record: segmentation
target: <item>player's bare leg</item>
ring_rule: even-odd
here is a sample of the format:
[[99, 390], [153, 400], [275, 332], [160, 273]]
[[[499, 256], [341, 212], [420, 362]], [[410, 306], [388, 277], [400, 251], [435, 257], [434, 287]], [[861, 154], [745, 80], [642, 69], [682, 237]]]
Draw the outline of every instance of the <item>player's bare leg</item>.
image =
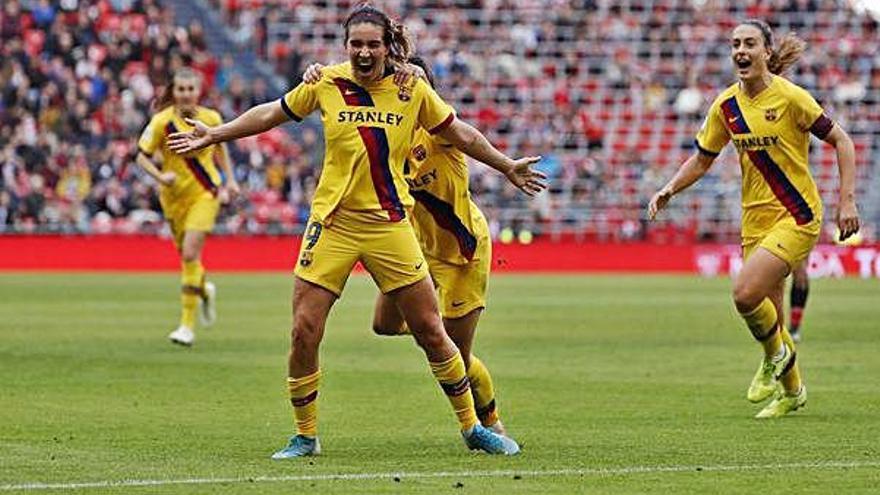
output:
[[794, 346], [782, 323], [782, 293], [784, 281], [790, 269], [786, 262], [769, 251], [759, 247], [755, 251], [744, 264], [735, 284], [733, 293], [735, 305], [757, 341], [764, 347], [765, 355], [751, 383], [747, 396], [750, 401], [757, 402], [765, 399], [773, 394], [777, 388], [777, 381], [781, 379], [786, 392], [781, 394], [764, 410], [759, 413], [757, 417], [767, 417], [764, 412], [769, 408], [774, 408], [780, 397], [792, 398], [793, 410], [804, 404], [799, 398], [802, 394], [805, 401], [805, 395], [796, 364], [796, 354]]
[[320, 445], [317, 435], [317, 403], [320, 374], [318, 355], [319, 347], [323, 337], [327, 318], [332, 307], [337, 298], [336, 294], [320, 286], [296, 277], [293, 296], [293, 324], [290, 349], [288, 357], [288, 375], [287, 384], [296, 424], [296, 435], [290, 438], [289, 444], [283, 449], [273, 454], [272, 459], [284, 459], [320, 454]]
[[519, 447], [513, 440], [494, 433], [480, 425], [474, 409], [474, 402], [461, 353], [447, 334], [440, 317], [435, 291], [430, 278], [426, 277], [420, 281], [408, 286], [393, 291], [388, 294], [399, 309], [419, 346], [423, 349], [433, 372], [447, 396], [459, 420], [465, 442], [470, 448], [483, 450], [490, 453], [511, 455], [519, 452]]
[[377, 298], [375, 305], [373, 322], [372, 327], [374, 332], [379, 335], [384, 335], [388, 336], [409, 334], [409, 331], [402, 314], [391, 296], [384, 294], [380, 294]]
[[478, 308], [459, 318], [444, 318], [443, 323], [447, 333], [461, 353], [466, 366], [467, 372], [475, 402], [475, 408], [481, 424], [489, 428], [496, 433], [505, 435], [506, 431], [498, 415], [495, 400], [494, 384], [488, 370], [481, 360], [472, 354], [472, 346], [475, 333], [483, 308]]
[[[182, 310], [180, 324], [168, 337], [174, 343], [186, 346], [191, 346], [195, 339], [194, 330], [196, 314], [200, 300], [205, 305], [208, 284], [205, 281], [204, 268], [201, 263], [201, 256], [207, 234], [202, 231], [189, 230], [184, 232], [179, 247], [182, 271], [181, 282], [181, 300]], [[211, 283], [210, 294], [212, 298], [216, 290]], [[215, 316], [212, 299], [210, 303], [212, 312]], [[202, 320], [208, 325], [214, 321], [206, 321]]]

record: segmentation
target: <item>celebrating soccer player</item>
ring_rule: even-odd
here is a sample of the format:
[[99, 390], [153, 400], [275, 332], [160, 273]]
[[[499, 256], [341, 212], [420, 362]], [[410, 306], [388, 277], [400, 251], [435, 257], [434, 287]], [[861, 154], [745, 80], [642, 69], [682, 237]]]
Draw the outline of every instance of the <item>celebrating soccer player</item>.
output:
[[520, 450], [516, 442], [479, 425], [462, 356], [443, 328], [431, 279], [408, 215], [413, 203], [405, 181], [404, 167], [417, 127], [424, 128], [505, 174], [510, 181], [529, 195], [544, 189], [543, 175], [529, 167], [540, 158], [530, 157], [513, 160], [500, 153], [476, 129], [456, 119], [452, 109], [421, 79], [407, 92], [393, 82], [394, 66], [406, 62], [412, 47], [403, 27], [375, 8], [361, 4], [343, 22], [348, 63], [325, 67], [323, 80], [317, 85], [300, 84], [280, 100], [257, 106], [227, 124], [211, 128], [196, 122], [196, 130], [174, 134], [172, 148], [182, 153], [267, 130], [289, 120], [298, 121], [320, 108], [325, 132], [325, 159], [297, 264], [293, 301], [294, 318], [288, 373], [288, 389], [294, 412], [297, 434], [272, 458], [281, 459], [317, 454], [320, 449], [317, 437], [317, 400], [320, 377], [318, 349], [330, 309], [341, 293], [354, 264], [360, 260], [382, 292], [390, 297], [399, 308], [455, 412], [467, 446], [496, 454], [516, 454]]
[[796, 360], [795, 345], [781, 318], [784, 281], [789, 272], [806, 258], [818, 239], [822, 224], [822, 206], [820, 196], [807, 164], [810, 133], [835, 147], [840, 176], [839, 206], [836, 219], [842, 240], [859, 231], [859, 218], [855, 200], [854, 146], [846, 132], [829, 118], [808, 92], [779, 75], [797, 61], [804, 49], [804, 42], [790, 33], [775, 48], [771, 28], [764, 21], [748, 20], [733, 29], [731, 43], [732, 58], [739, 81], [722, 92], [715, 100], [696, 139], [697, 151], [685, 161], [676, 174], [650, 201], [647, 212], [652, 220], [675, 194], [688, 187], [704, 175], [728, 141], [734, 141], [742, 171], [742, 232], [743, 266], [734, 283], [733, 298], [737, 309], [754, 337], [763, 346], [764, 356], [748, 390], [747, 399], [757, 403], [773, 396], [773, 400], [757, 414], [756, 418], [777, 418], [802, 407], [807, 397]]
[[[419, 129], [408, 159], [407, 183], [416, 202], [412, 212], [412, 222], [432, 279], [437, 289], [444, 328], [459, 350], [464, 361], [478, 417], [482, 425], [500, 434], [506, 434], [496, 406], [493, 380], [486, 365], [471, 352], [475, 331], [481, 314], [486, 305], [486, 291], [491, 262], [491, 242], [487, 220], [470, 197], [468, 167], [463, 153], [440, 137]], [[388, 294], [380, 294], [376, 301], [373, 329], [379, 335], [402, 335], [410, 333], [402, 314]], [[408, 69], [435, 88], [433, 74], [427, 63], [419, 57], [410, 57], [408, 66], [399, 71], [401, 84], [408, 83]], [[313, 64], [304, 72], [303, 79], [308, 84], [318, 83], [322, 77], [322, 64]]]
[[[207, 234], [212, 230], [220, 205], [219, 195], [235, 197], [240, 189], [231, 170], [225, 145], [219, 144], [179, 155], [169, 150], [169, 134], [191, 129], [187, 119], [196, 119], [213, 126], [221, 124], [223, 120], [216, 111], [198, 105], [201, 81], [197, 73], [187, 67], [176, 72], [157, 102], [158, 111], [149, 122], [139, 139], [136, 162], [160, 184], [160, 204], [171, 229], [175, 244], [182, 260], [181, 295], [182, 311], [179, 326], [168, 336], [172, 342], [187, 346], [193, 345], [196, 313], [201, 301], [200, 321], [206, 326], [213, 324], [216, 318], [215, 285], [207, 280], [201, 260], [201, 255]], [[223, 170], [226, 180], [223, 186], [214, 158]], [[161, 149], [161, 157], [153, 156]]]

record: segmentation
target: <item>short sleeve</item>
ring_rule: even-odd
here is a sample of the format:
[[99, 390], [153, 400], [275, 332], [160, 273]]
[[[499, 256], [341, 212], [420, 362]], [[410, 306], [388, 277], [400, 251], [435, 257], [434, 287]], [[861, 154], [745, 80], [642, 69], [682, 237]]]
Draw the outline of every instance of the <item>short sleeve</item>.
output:
[[415, 88], [415, 94], [420, 95], [418, 119], [419, 124], [431, 134], [436, 134], [440, 132], [453, 122], [455, 115], [453, 108], [442, 99], [427, 83], [420, 79]]
[[696, 137], [695, 142], [699, 152], [709, 156], [717, 156], [729, 141], [730, 136], [725, 126], [721, 111], [720, 105], [721, 99], [717, 98], [713, 103], [709, 110], [703, 123]]
[[798, 88], [793, 94], [793, 100], [797, 113], [797, 125], [801, 130], [808, 131], [820, 139], [824, 139], [832, 129], [834, 124], [811, 94], [802, 88]]
[[219, 112], [212, 110], [209, 114], [209, 121], [205, 123], [211, 127], [215, 127], [223, 124], [223, 119]]
[[318, 108], [318, 99], [317, 92], [318, 84], [308, 85], [310, 84], [301, 83], [286, 94], [280, 100], [280, 104], [286, 115], [291, 119], [295, 121], [300, 121], [314, 110]]
[[140, 151], [149, 156], [153, 155], [159, 148], [161, 146], [164, 135], [161, 128], [161, 119], [154, 116], [146, 126], [142, 132], [138, 142], [138, 147]]

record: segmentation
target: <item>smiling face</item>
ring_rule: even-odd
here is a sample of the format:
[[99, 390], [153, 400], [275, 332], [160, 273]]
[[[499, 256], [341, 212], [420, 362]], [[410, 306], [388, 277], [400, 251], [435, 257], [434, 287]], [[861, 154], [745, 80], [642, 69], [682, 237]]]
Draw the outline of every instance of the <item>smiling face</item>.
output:
[[388, 48], [383, 39], [383, 28], [376, 24], [369, 22], [362, 22], [349, 26], [346, 47], [355, 77], [362, 82], [372, 82], [381, 78], [385, 69], [385, 61], [388, 54]]
[[191, 77], [175, 76], [172, 87], [174, 104], [180, 110], [183, 115], [188, 116], [192, 115], [198, 102], [200, 94], [199, 82], [197, 78]]
[[770, 58], [771, 52], [770, 47], [766, 46], [762, 32], [758, 27], [743, 23], [734, 29], [731, 41], [731, 55], [737, 74], [741, 81], [748, 81], [763, 77], [768, 71], [767, 64]]

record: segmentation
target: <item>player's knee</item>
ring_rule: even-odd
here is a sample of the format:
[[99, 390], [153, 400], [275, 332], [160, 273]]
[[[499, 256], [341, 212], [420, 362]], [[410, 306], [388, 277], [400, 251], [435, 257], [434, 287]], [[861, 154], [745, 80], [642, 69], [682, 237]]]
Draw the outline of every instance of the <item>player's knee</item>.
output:
[[184, 262], [191, 262], [199, 260], [199, 253], [198, 249], [194, 246], [190, 246], [185, 244], [181, 251], [181, 256]]
[[424, 349], [434, 349], [442, 347], [445, 344], [447, 337], [443, 329], [442, 325], [433, 325], [429, 323], [421, 326], [417, 331], [414, 326], [411, 330], [419, 345]]
[[292, 331], [292, 342], [294, 347], [303, 347], [312, 348], [317, 347], [320, 342], [321, 330], [316, 320], [305, 315], [295, 317], [294, 325]]
[[741, 313], [746, 313], [752, 310], [759, 305], [764, 296], [753, 288], [745, 284], [738, 284], [734, 287], [733, 294], [733, 299], [737, 309]]

